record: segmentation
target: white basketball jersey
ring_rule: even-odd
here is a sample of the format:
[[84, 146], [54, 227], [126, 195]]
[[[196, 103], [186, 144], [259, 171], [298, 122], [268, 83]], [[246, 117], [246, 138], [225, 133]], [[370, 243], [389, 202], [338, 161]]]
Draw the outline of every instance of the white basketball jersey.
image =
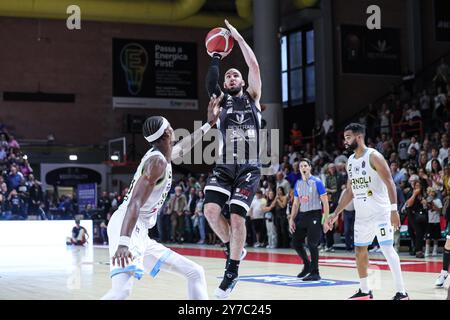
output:
[[[149, 229], [153, 227], [156, 223], [158, 212], [162, 206], [171, 188], [172, 176], [172, 170], [171, 163], [168, 163], [166, 167], [165, 176], [154, 187], [150, 196], [141, 208], [139, 214], [139, 219], [146, 224]], [[165, 158], [161, 152], [152, 148], [143, 157], [138, 167], [122, 204], [120, 205], [119, 210], [127, 210], [134, 191], [134, 187], [143, 172], [145, 163], [151, 156], [159, 156], [165, 160]]]
[[347, 165], [348, 178], [350, 179], [354, 198], [354, 203], [356, 214], [359, 215], [385, 214], [390, 212], [390, 201], [387, 188], [385, 184], [377, 172], [370, 164], [369, 158], [372, 153], [377, 151], [372, 148], [367, 148], [363, 156], [357, 159], [356, 159], [354, 154], [350, 156]]

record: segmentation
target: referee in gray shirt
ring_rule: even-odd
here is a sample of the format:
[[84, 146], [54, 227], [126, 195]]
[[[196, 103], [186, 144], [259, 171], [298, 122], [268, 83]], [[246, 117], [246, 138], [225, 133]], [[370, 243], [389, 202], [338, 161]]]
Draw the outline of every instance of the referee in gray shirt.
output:
[[[324, 218], [327, 218], [329, 214], [329, 207], [327, 193], [323, 183], [319, 178], [311, 175], [311, 161], [308, 159], [301, 159], [299, 163], [299, 167], [302, 177], [296, 183], [294, 189], [294, 199], [289, 224], [289, 229], [292, 234], [292, 246], [303, 261], [304, 267], [302, 271], [297, 277], [301, 278], [305, 281], [317, 281], [321, 279], [318, 266], [319, 252], [318, 247], [320, 240], [322, 229], [321, 223], [322, 219], [322, 204], [323, 206]], [[308, 246], [311, 256], [311, 262], [309, 259], [305, 249], [305, 238], [308, 238]]]

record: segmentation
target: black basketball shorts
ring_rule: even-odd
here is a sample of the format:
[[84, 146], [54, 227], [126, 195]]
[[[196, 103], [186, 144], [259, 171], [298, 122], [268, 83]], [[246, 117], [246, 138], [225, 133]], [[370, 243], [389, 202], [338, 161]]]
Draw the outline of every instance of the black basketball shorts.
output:
[[217, 165], [213, 171], [213, 175], [209, 177], [204, 190], [205, 194], [205, 203], [216, 203], [222, 209], [227, 201], [229, 200], [229, 209], [230, 213], [240, 214], [244, 219], [249, 209], [259, 185], [260, 177], [260, 169], [258, 166], [246, 164], [225, 164], [223, 165]]

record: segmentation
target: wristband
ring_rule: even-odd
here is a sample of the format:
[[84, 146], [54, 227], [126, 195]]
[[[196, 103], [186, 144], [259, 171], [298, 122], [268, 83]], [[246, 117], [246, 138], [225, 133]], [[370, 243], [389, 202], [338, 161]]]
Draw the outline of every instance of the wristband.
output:
[[391, 211], [397, 211], [398, 210], [397, 205], [396, 203], [392, 204], [391, 205]]
[[125, 246], [129, 247], [130, 241], [130, 237], [126, 236], [120, 236], [119, 243], [119, 245]]
[[201, 127], [203, 134], [206, 134], [211, 128], [211, 126], [208, 122], [206, 123]]

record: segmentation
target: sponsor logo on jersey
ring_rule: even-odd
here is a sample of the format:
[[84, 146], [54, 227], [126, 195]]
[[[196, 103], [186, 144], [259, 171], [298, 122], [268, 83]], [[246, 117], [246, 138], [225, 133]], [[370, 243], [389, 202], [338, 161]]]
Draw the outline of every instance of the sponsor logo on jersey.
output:
[[351, 180], [352, 188], [355, 189], [359, 189], [368, 188], [369, 184], [370, 182], [371, 184], [371, 178], [370, 176], [368, 177], [352, 178]]

